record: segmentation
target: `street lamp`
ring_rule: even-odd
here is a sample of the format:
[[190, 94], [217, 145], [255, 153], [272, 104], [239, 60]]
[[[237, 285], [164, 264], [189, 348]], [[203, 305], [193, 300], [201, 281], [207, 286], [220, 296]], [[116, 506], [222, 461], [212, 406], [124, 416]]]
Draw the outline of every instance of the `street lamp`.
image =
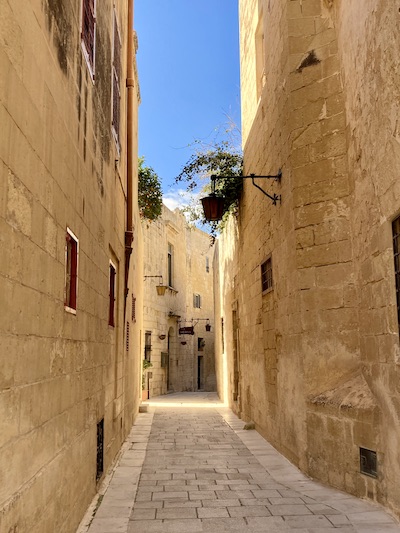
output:
[[144, 276], [144, 280], [146, 280], [148, 278], [156, 278], [160, 279], [160, 281], [159, 285], [156, 286], [157, 294], [161, 296], [165, 295], [165, 294], [167, 287], [168, 286], [163, 285], [163, 279], [161, 275], [150, 275], [148, 276]]

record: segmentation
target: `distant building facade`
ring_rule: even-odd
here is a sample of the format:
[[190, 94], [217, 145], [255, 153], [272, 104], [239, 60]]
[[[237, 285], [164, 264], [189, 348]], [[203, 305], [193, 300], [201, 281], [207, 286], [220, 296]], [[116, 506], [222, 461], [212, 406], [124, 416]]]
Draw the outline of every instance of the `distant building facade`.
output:
[[[172, 211], [163, 205], [162, 216], [157, 220], [150, 223], [143, 222], [144, 250], [144, 299], [142, 349], [144, 359], [153, 364], [144, 374], [144, 398], [157, 396], [168, 392], [191, 391], [215, 391], [214, 336], [213, 269], [212, 262], [213, 252], [209, 235], [194, 227], [188, 225], [185, 218], [178, 210]], [[157, 287], [164, 286], [164, 295], [158, 295]]]
[[0, 35], [0, 247], [0, 288], [2, 304], [0, 326], [0, 531], [8, 532], [74, 533], [106, 470], [111, 465], [135, 418], [140, 400], [140, 346], [141, 312], [132, 317], [133, 301], [137, 298], [136, 310], [142, 309], [142, 238], [137, 203], [137, 113], [139, 91], [136, 73], [133, 27], [133, 2], [82, 0], [72, 2], [1, 0]]
[[391, 52], [399, 48], [398, 7], [389, 1], [367, 1], [362, 10], [357, 3], [327, 0], [241, 0], [240, 5], [242, 120], [245, 174], [274, 174], [282, 167], [282, 182], [258, 181], [268, 193], [282, 195], [277, 206], [246, 180], [237, 219], [232, 219], [219, 242], [215, 261], [216, 283], [216, 340], [218, 389], [242, 418], [254, 421], [258, 430], [307, 474], [353, 494], [377, 500], [400, 516], [400, 504], [398, 448], [400, 444], [399, 363], [400, 241], [400, 132], [398, 119], [400, 110], [399, 55]]

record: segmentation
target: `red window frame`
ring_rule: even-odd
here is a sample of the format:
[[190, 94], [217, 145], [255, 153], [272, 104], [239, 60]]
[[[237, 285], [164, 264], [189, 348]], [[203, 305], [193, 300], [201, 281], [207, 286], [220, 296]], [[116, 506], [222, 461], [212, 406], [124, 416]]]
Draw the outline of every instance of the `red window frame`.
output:
[[66, 309], [76, 312], [77, 304], [77, 288], [78, 266], [78, 254], [79, 242], [77, 238], [69, 228], [67, 228], [65, 250], [65, 295], [64, 304]]
[[115, 327], [115, 311], [116, 289], [116, 268], [110, 260], [109, 271], [109, 318], [108, 322], [109, 326]]
[[92, 78], [94, 78], [95, 64], [95, 52], [96, 30], [96, 0], [82, 0], [82, 17], [81, 38], [83, 50]]

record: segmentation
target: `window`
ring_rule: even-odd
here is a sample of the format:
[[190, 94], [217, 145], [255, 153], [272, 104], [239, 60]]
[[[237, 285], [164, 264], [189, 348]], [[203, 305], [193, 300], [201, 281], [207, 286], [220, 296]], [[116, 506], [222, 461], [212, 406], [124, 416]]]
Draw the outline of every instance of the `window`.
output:
[[115, 310], [116, 288], [116, 269], [112, 262], [110, 262], [109, 269], [109, 319], [108, 324], [113, 327], [115, 326]]
[[77, 301], [77, 283], [78, 261], [78, 239], [68, 227], [67, 230], [66, 236], [65, 255], [66, 266], [65, 271], [65, 297], [64, 301], [65, 307], [68, 310], [76, 313]]
[[161, 352], [161, 368], [166, 368], [168, 367], [169, 353], [167, 352]]
[[261, 266], [261, 274], [262, 288], [262, 292], [273, 290], [272, 264], [272, 259], [270, 256]]
[[393, 240], [394, 263], [395, 273], [396, 295], [397, 301], [397, 312], [398, 318], [399, 334], [400, 332], [400, 216], [394, 220], [392, 224]]
[[83, 52], [89, 68], [92, 77], [94, 77], [95, 42], [96, 24], [96, 0], [82, 0], [82, 26], [81, 35]]
[[119, 30], [118, 28], [116, 12], [114, 10], [114, 21], [113, 30], [114, 34], [113, 43], [113, 54], [112, 77], [112, 130], [115, 141], [116, 142], [118, 151], [120, 150], [120, 102], [121, 98], [120, 89], [121, 67], [121, 42]]
[[146, 331], [145, 334], [145, 342], [144, 359], [148, 361], [150, 361], [151, 355], [151, 348], [152, 350], [151, 341], [151, 331]]
[[169, 242], [168, 245], [168, 254], [167, 258], [168, 276], [168, 285], [169, 287], [173, 287], [173, 247]]
[[194, 294], [193, 297], [193, 307], [196, 308], [201, 308], [201, 298], [200, 294]]
[[205, 342], [204, 338], [200, 338], [199, 336], [198, 341], [198, 351], [202, 351], [204, 350]]
[[206, 272], [208, 273], [210, 268], [209, 267], [209, 257], [206, 257]]

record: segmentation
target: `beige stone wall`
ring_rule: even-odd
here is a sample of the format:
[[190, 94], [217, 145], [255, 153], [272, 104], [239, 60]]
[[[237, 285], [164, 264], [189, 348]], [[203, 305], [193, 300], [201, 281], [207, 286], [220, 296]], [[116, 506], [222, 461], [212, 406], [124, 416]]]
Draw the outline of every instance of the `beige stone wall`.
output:
[[[96, 491], [96, 425], [104, 416], [104, 472], [111, 465], [137, 411], [140, 393], [138, 349], [141, 315], [136, 316], [136, 325], [124, 313], [124, 285], [126, 205], [126, 116], [127, 2], [98, 2], [97, 18], [95, 79], [93, 83], [81, 50], [80, 36], [81, 2], [29, 2], [0, 0], [0, 124], [0, 284], [2, 299], [0, 330], [0, 531], [73, 532]], [[117, 12], [122, 41], [121, 118], [121, 155], [117, 151], [111, 132], [111, 51], [114, 3]], [[78, 290], [76, 315], [64, 310], [66, 227], [71, 229], [79, 240]], [[136, 227], [130, 287], [141, 287], [142, 274], [139, 262], [142, 247], [138, 212], [134, 209]], [[109, 260], [115, 264], [117, 273], [115, 328], [108, 326]], [[125, 343], [126, 320], [130, 322], [130, 347], [127, 353]], [[141, 301], [141, 288], [136, 296]]]
[[[396, 55], [398, 9], [390, 2], [368, 1], [361, 11], [357, 3], [315, 0], [240, 1], [243, 137], [245, 173], [275, 173], [280, 166], [283, 172], [282, 183], [259, 182], [269, 192], [283, 195], [278, 207], [246, 181], [237, 221], [228, 227], [219, 244], [217, 260], [219, 267], [217, 314], [224, 319], [224, 360], [221, 341], [217, 341], [217, 378], [219, 390], [223, 387], [223, 368], [227, 369], [227, 393], [230, 404], [245, 419], [252, 419], [271, 442], [310, 475], [352, 493], [378, 500], [400, 513], [400, 496], [397, 489], [398, 409], [396, 381], [399, 348], [391, 228], [391, 222], [399, 212], [398, 174], [400, 162], [398, 146], [399, 59]], [[378, 452], [378, 479], [360, 474], [360, 446]], [[264, 83], [261, 93], [256, 92], [260, 74], [255, 56], [260, 27], [264, 27]], [[261, 263], [272, 256], [274, 290], [263, 294], [261, 287]]]
[[[164, 296], [157, 295], [156, 286], [160, 281], [156, 278], [147, 278], [144, 283], [144, 304], [143, 347], [146, 331], [151, 332], [151, 352], [150, 357], [153, 367], [149, 369], [152, 378], [146, 378], [151, 397], [173, 391], [215, 390], [214, 338], [213, 278], [212, 250], [209, 235], [187, 224], [184, 216], [177, 211], [172, 212], [163, 205], [162, 217], [155, 222], [149, 223], [143, 222], [144, 246], [144, 276], [162, 275], [164, 285], [168, 285], [168, 244], [172, 245], [172, 285], [166, 291]], [[179, 327], [194, 325], [194, 335], [179, 335]], [[161, 367], [161, 352], [169, 353], [169, 367]], [[201, 295], [201, 308], [193, 308], [193, 293]], [[209, 333], [205, 331], [206, 317], [213, 328]], [[203, 366], [199, 382], [199, 356]], [[205, 340], [199, 351], [199, 338]], [[207, 272], [207, 259], [209, 267]]]

